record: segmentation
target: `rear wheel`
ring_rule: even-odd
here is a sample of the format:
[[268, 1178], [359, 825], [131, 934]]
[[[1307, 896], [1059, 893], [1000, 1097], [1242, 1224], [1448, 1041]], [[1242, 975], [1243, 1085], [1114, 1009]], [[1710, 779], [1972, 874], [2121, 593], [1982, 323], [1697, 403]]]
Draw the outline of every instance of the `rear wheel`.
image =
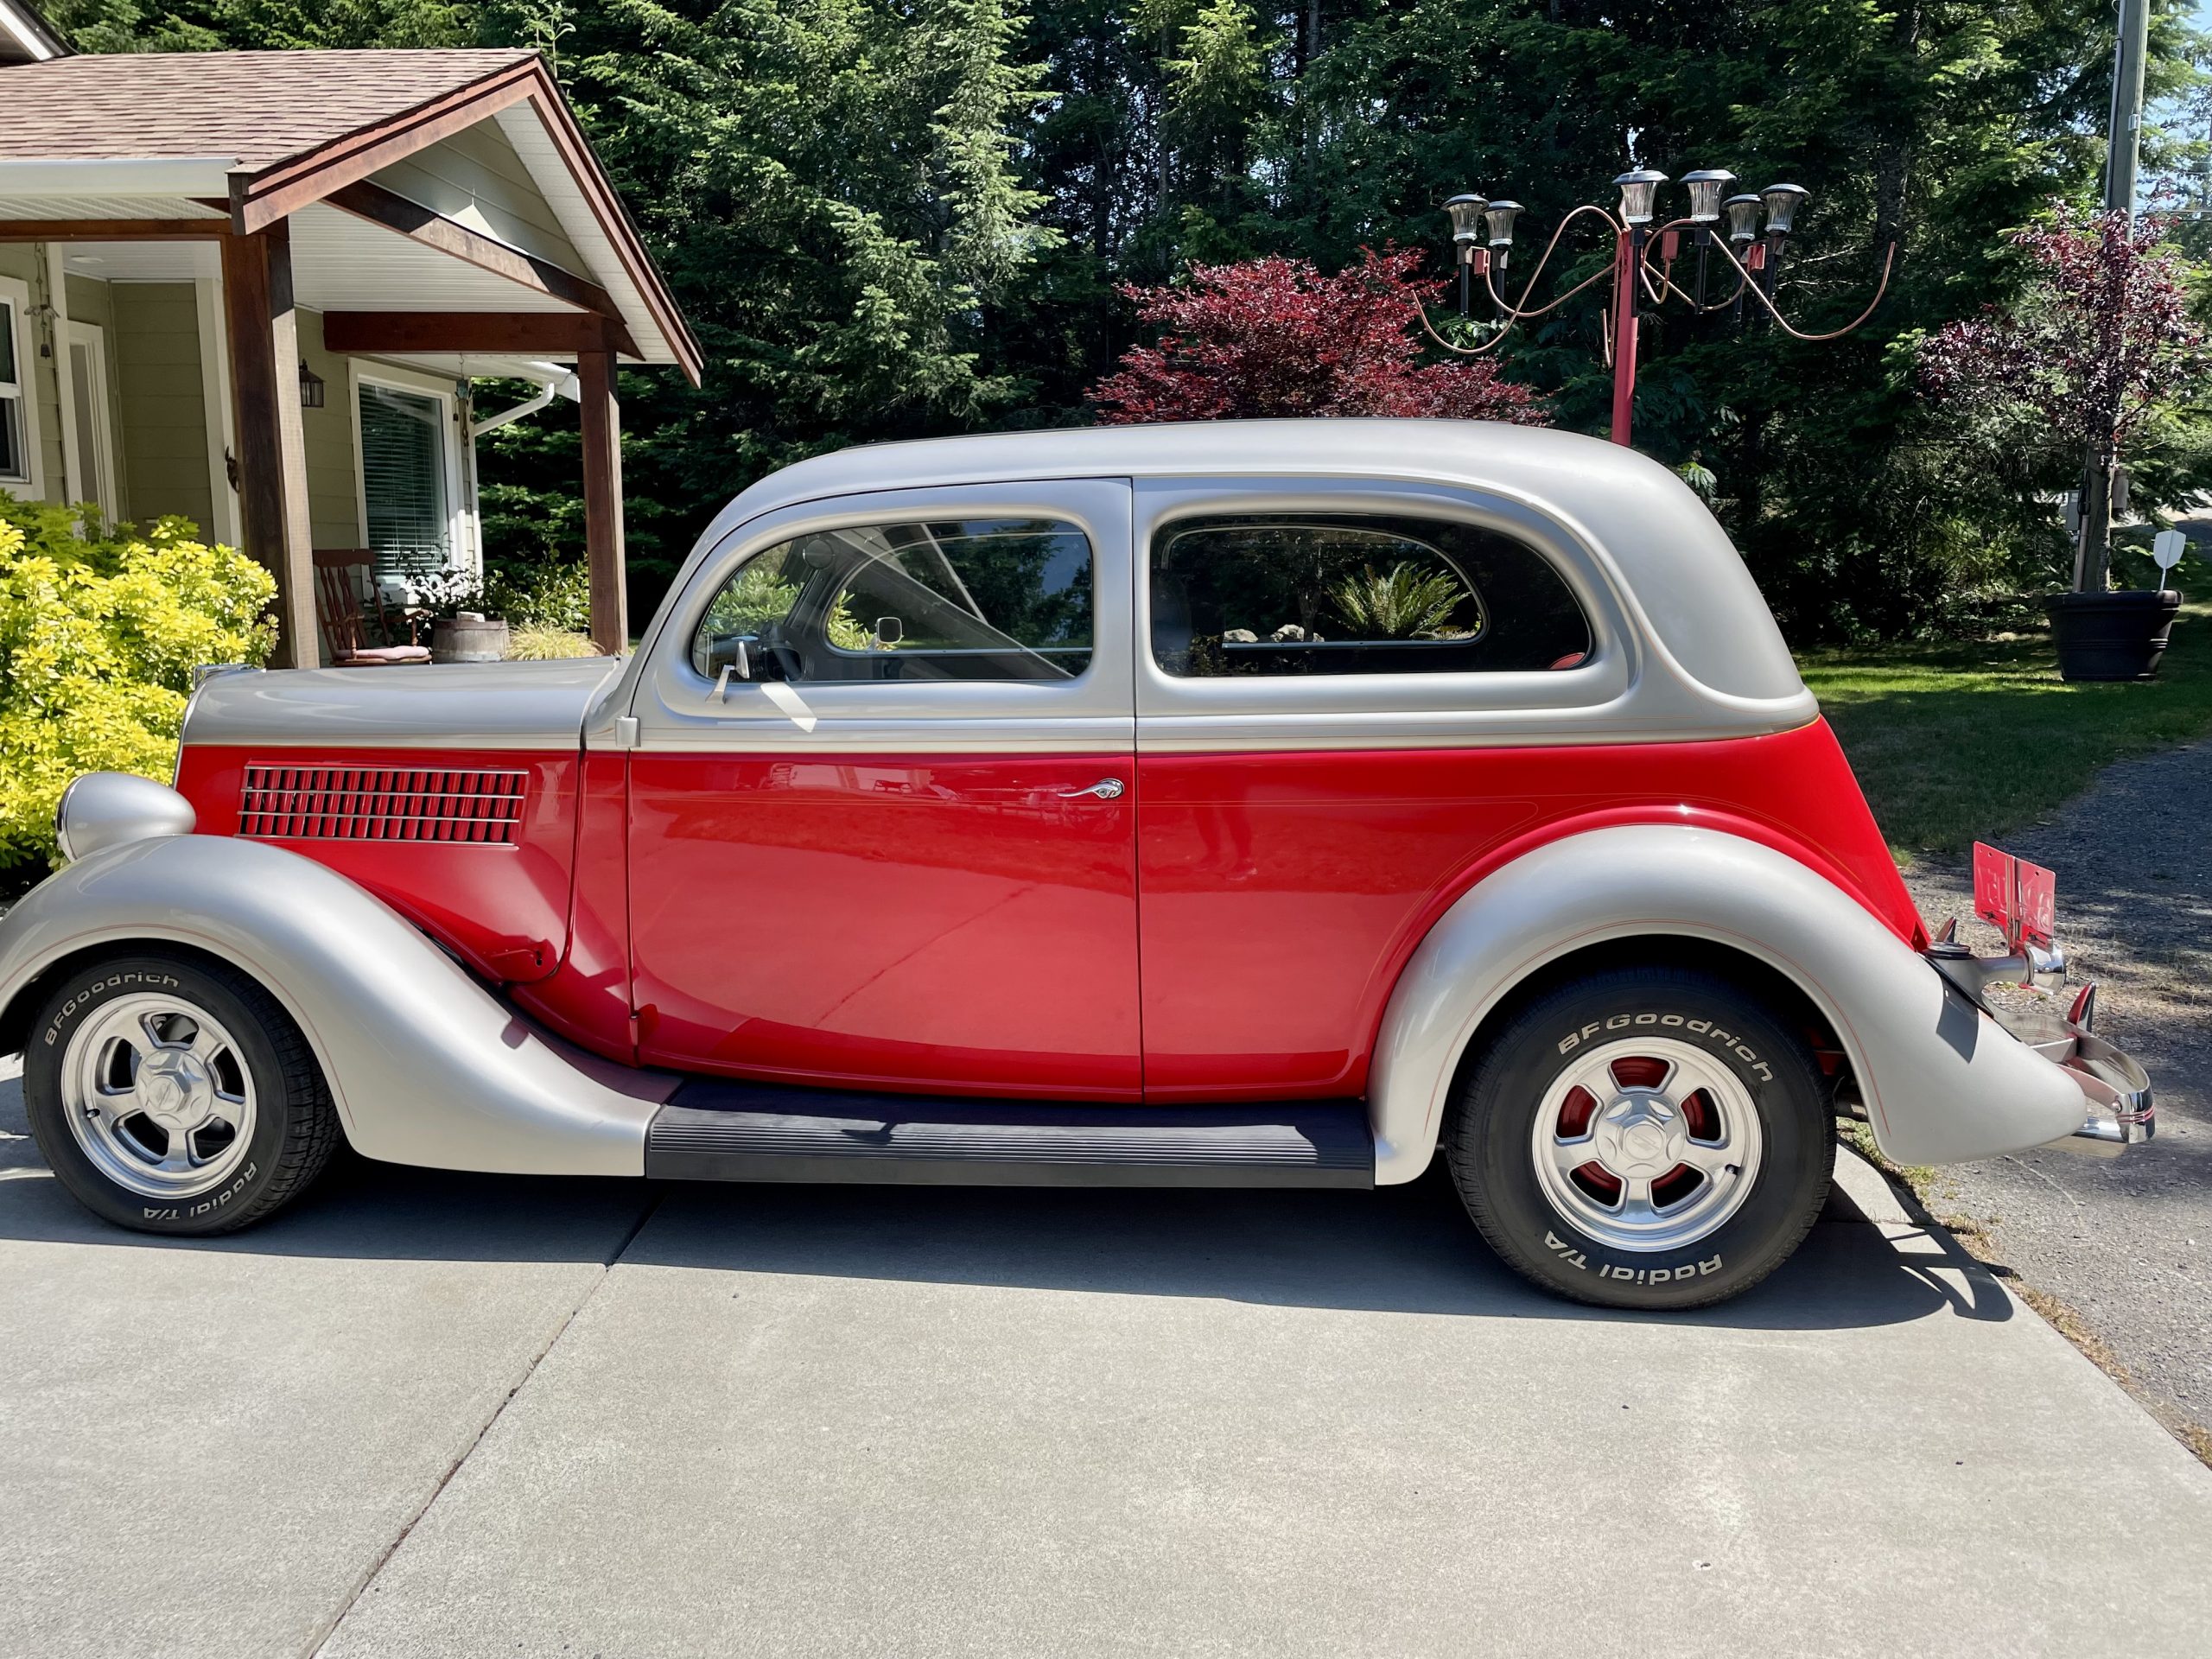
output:
[[1478, 1062], [1446, 1139], [1447, 1160], [1465, 1205], [1487, 1241], [1509, 1263], [1544, 1287], [1584, 1302], [1648, 1309], [1696, 1306], [1732, 1296], [1764, 1277], [1801, 1243], [1825, 1202], [1834, 1164], [1834, 1126], [1808, 1048], [1753, 996], [1724, 980], [1694, 972], [1632, 968], [1610, 970], [1548, 992], [1518, 1013]]
[[23, 1077], [28, 1114], [36, 1142], [59, 1179], [86, 1207], [110, 1222], [139, 1230], [185, 1236], [228, 1231], [262, 1218], [302, 1191], [326, 1164], [341, 1134], [327, 1090], [298, 1029], [268, 991], [238, 971], [200, 957], [147, 952], [112, 957], [73, 969], [53, 990], [29, 1034]]

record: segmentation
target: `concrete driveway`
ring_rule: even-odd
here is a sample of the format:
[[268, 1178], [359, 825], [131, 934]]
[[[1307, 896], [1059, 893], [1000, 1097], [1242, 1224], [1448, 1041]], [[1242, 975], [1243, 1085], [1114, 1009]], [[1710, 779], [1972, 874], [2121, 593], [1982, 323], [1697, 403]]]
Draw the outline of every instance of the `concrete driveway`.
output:
[[[1527, 1289], [1486, 1255], [1439, 1181], [1365, 1196], [696, 1188], [445, 1176], [354, 1162], [274, 1224], [213, 1245], [158, 1244], [101, 1228], [73, 1206], [20, 1137], [0, 1140], [0, 1649], [9, 1656], [1007, 1655], [2199, 1653], [2212, 1621], [2212, 1476], [1985, 1271], [1904, 1220], [1863, 1165], [1796, 1261], [1750, 1297], [1697, 1317], [1644, 1320], [1567, 1307]], [[2, 1083], [0, 1136], [22, 1135], [19, 1084]]]

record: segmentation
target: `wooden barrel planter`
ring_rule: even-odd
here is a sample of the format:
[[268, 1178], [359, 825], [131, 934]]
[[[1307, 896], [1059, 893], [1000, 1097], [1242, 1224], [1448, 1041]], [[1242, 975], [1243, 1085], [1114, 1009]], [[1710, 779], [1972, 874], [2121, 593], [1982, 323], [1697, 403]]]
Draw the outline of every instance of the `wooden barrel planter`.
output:
[[432, 626], [431, 659], [439, 664], [497, 662], [503, 660], [509, 644], [509, 627], [504, 618], [489, 618], [476, 613], [463, 613], [453, 618], [435, 620]]

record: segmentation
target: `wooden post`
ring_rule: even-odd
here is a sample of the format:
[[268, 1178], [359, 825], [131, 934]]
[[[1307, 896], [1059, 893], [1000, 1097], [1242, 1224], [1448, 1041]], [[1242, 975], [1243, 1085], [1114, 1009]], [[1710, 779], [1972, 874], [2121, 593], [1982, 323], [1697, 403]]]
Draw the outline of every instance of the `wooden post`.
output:
[[615, 394], [615, 358], [612, 349], [582, 350], [577, 355], [582, 420], [583, 482], [589, 582], [590, 631], [594, 643], [605, 652], [616, 655], [629, 648], [623, 533], [619, 404]]
[[298, 350], [287, 220], [280, 219], [260, 233], [222, 238], [222, 266], [238, 455], [240, 527], [245, 551], [276, 577], [279, 633], [274, 661], [279, 666], [318, 667], [321, 657], [314, 601], [312, 549], [298, 378]]

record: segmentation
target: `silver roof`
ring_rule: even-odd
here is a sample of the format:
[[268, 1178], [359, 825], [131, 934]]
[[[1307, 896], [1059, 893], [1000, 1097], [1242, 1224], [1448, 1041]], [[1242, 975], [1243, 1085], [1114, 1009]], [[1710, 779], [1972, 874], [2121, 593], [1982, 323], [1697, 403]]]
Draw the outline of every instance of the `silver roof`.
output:
[[1701, 500], [1667, 468], [1629, 448], [1556, 430], [1466, 421], [1330, 418], [1080, 428], [907, 442], [854, 448], [798, 462], [761, 480], [732, 500], [702, 536], [678, 588], [708, 552], [742, 524], [771, 511], [851, 493], [1075, 477], [1395, 480], [1457, 486], [1510, 499], [1555, 522], [1612, 569], [1655, 640], [1688, 676], [1723, 698], [1800, 704], [1807, 719], [1815, 710], [1770, 611], [1727, 537]]

